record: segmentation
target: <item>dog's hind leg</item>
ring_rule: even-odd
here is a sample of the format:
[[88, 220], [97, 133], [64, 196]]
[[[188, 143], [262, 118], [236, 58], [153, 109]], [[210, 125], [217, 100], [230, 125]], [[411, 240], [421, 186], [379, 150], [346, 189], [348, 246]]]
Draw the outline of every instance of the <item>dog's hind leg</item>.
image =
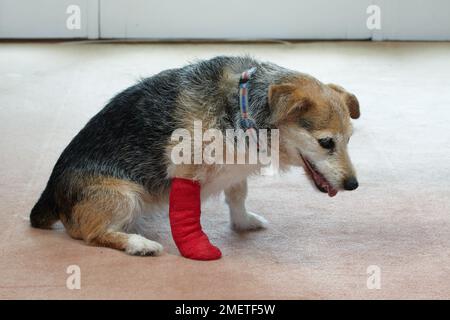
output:
[[238, 231], [253, 230], [262, 228], [266, 227], [268, 223], [266, 219], [254, 213], [246, 211], [245, 200], [246, 200], [248, 187], [247, 186], [247, 178], [241, 182], [233, 185], [228, 188], [224, 190], [226, 201], [229, 207], [231, 227]]
[[91, 245], [108, 247], [124, 251], [129, 254], [134, 255], [159, 255], [162, 251], [162, 247], [159, 243], [150, 240], [140, 235], [126, 233], [125, 231], [134, 221], [140, 213], [143, 199], [146, 195], [146, 193], [142, 186], [123, 180], [108, 178], [102, 178], [90, 183], [83, 188], [82, 200], [74, 206], [70, 215], [61, 217], [62, 221], [70, 235], [75, 238], [82, 239]]

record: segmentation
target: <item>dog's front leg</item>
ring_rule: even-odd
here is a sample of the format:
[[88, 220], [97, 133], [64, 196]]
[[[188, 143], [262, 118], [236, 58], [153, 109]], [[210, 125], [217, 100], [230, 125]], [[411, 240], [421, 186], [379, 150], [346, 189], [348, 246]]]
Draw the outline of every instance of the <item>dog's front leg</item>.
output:
[[199, 182], [188, 179], [180, 178], [173, 178], [171, 184], [171, 188], [169, 200], [169, 217], [173, 239], [180, 252], [184, 257], [197, 260], [213, 260], [221, 258], [221, 251], [215, 246], [211, 244], [206, 234], [202, 231], [202, 227], [200, 222], [201, 210], [201, 206], [200, 191], [201, 187]]
[[260, 229], [261, 228], [265, 228], [267, 225], [267, 220], [260, 216], [254, 213], [246, 211], [245, 202], [247, 195], [247, 178], [245, 180], [226, 189], [225, 190], [225, 198], [230, 210], [230, 219], [232, 228], [239, 231]]

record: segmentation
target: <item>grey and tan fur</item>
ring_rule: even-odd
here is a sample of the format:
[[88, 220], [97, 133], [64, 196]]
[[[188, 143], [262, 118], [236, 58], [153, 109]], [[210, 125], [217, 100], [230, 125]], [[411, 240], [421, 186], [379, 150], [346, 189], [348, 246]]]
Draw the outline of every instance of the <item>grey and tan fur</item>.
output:
[[64, 150], [55, 166], [44, 191], [32, 210], [30, 216], [32, 227], [49, 228], [60, 219], [69, 234], [76, 239], [83, 239], [89, 244], [114, 248], [138, 255], [157, 255], [163, 250], [161, 245], [140, 235], [129, 233], [141, 216], [167, 206], [171, 178], [175, 176], [199, 180], [202, 187], [202, 199], [224, 190], [230, 210], [231, 225], [237, 229], [246, 230], [264, 227], [267, 223], [263, 218], [246, 210], [247, 177], [258, 171], [258, 165], [174, 165], [170, 158], [170, 151], [174, 144], [170, 135], [177, 128], [192, 130], [194, 120], [202, 120], [204, 129], [217, 128], [223, 131], [239, 127], [238, 83], [240, 74], [251, 67], [258, 68], [249, 83], [249, 112], [256, 122], [258, 128], [280, 129], [280, 165], [282, 169], [292, 166], [304, 166], [306, 159], [332, 189], [354, 189], [357, 185], [354, 171], [347, 152], [347, 145], [351, 132], [350, 118], [359, 117], [359, 105], [355, 97], [339, 86], [323, 84], [311, 76], [283, 68], [271, 63], [263, 63], [248, 57], [226, 57], [222, 56], [188, 65], [182, 68], [167, 70], [144, 80], [120, 93], [109, 102], [102, 111], [93, 117]]

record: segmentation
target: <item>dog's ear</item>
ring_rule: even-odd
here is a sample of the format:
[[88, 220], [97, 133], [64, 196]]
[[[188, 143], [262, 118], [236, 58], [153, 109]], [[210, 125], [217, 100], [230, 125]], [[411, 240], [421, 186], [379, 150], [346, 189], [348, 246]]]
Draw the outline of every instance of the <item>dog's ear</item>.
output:
[[360, 108], [359, 103], [355, 95], [350, 93], [340, 86], [339, 86], [335, 84], [328, 84], [328, 86], [340, 94], [346, 105], [349, 111], [351, 119], [358, 119], [360, 116]]
[[313, 103], [311, 99], [302, 93], [298, 86], [291, 84], [280, 84], [276, 85], [270, 85], [268, 93], [268, 101], [272, 114], [272, 121], [275, 123], [288, 117], [293, 115], [297, 116], [311, 106]]

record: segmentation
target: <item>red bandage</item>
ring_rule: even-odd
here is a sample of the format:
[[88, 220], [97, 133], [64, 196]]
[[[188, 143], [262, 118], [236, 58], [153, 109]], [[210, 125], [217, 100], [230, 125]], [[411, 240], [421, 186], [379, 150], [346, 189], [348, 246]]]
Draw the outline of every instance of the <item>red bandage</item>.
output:
[[207, 236], [202, 230], [200, 219], [201, 211], [200, 184], [195, 181], [179, 178], [173, 178], [172, 180], [169, 204], [169, 216], [172, 233], [173, 238], [182, 256], [192, 259], [199, 260], [214, 260], [221, 258], [221, 252], [218, 248], [211, 244]]

